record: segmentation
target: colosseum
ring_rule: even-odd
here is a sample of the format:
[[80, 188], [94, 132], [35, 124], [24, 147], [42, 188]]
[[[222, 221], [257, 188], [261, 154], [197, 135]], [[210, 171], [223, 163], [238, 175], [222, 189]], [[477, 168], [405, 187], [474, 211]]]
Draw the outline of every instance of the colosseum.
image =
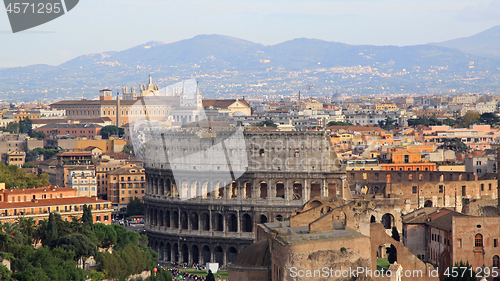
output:
[[[150, 246], [158, 252], [160, 261], [194, 263], [216, 262], [225, 265], [232, 261], [241, 250], [254, 242], [256, 228], [256, 224], [285, 219], [312, 197], [333, 196], [351, 200], [351, 194], [346, 178], [346, 174], [335, 153], [329, 137], [323, 132], [241, 131], [241, 138], [225, 144], [223, 139], [230, 139], [234, 131], [194, 128], [184, 128], [166, 133], [151, 132], [149, 144], [144, 146], [148, 153], [156, 157], [158, 161], [145, 161], [147, 188], [144, 198], [146, 210], [146, 221], [145, 226]], [[215, 133], [220, 139], [214, 141]]]

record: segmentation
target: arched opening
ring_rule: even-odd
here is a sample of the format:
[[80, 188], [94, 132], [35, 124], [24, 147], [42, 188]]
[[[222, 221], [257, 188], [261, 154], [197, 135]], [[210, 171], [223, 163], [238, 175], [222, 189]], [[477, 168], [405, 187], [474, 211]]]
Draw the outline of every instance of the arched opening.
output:
[[475, 250], [478, 251], [483, 250], [483, 238], [482, 234], [478, 233], [477, 235], [476, 233], [474, 240]]
[[191, 229], [194, 230], [198, 230], [199, 228], [199, 218], [197, 213], [192, 213], [191, 216], [190, 221], [191, 225]]
[[211, 253], [210, 248], [206, 245], [202, 248], [203, 254], [203, 259], [204, 263], [211, 262], [212, 262], [211, 259]]
[[494, 267], [499, 268], [500, 266], [500, 260], [498, 255], [494, 255], [492, 261], [493, 268]]
[[268, 187], [266, 182], [264, 181], [263, 180], [260, 184], [260, 198], [262, 199], [266, 199], [268, 195]]
[[171, 261], [171, 249], [172, 251], [170, 243], [167, 242], [166, 247], [165, 253], [165, 257], [166, 261]]
[[383, 270], [384, 272], [388, 269], [386, 266], [382, 266], [379, 264], [392, 264], [397, 261], [397, 251], [396, 247], [392, 244], [384, 243], [386, 244], [383, 244], [379, 245], [377, 253], [377, 270]]
[[261, 224], [269, 222], [268, 221], [268, 219], [266, 215], [260, 215], [259, 220]]
[[278, 215], [274, 218], [278, 221], [283, 221], [283, 216], [282, 215]]
[[299, 182], [295, 182], [293, 185], [293, 193], [292, 200], [298, 200], [302, 199], [303, 195], [303, 191], [302, 184]]
[[195, 245], [193, 245], [191, 249], [192, 264], [193, 263], [198, 264], [200, 262], [199, 259], [199, 248]]
[[228, 262], [232, 262], [237, 255], [237, 251], [236, 248], [232, 247], [231, 246], [228, 250]]
[[153, 224], [155, 226], [159, 225], [158, 224], [158, 213], [157, 209], [154, 209]]
[[394, 224], [394, 216], [392, 215], [393, 214], [387, 213], [382, 216], [382, 220], [381, 221], [384, 226], [385, 229], [391, 229]]
[[201, 218], [202, 228], [203, 231], [209, 231], [210, 229], [210, 219], [208, 214], [207, 213], [203, 213], [205, 214], [202, 214]]
[[376, 218], [372, 215], [370, 219], [370, 223], [375, 223], [376, 222]]
[[319, 201], [315, 200], [313, 202], [312, 200], [309, 204], [311, 208], [315, 208], [323, 204]]
[[182, 212], [181, 215], [181, 229], [188, 229], [188, 216], [186, 212]]
[[181, 249], [182, 255], [182, 262], [187, 263], [189, 263], [189, 253], [188, 246], [185, 244], [183, 244]]
[[170, 212], [171, 211], [167, 210], [165, 212], [165, 221], [166, 227], [170, 227], [171, 226], [170, 221], [171, 217], [170, 219]]
[[252, 232], [253, 228], [253, 224], [251, 216], [248, 214], [243, 214], [241, 221], [242, 232]]
[[198, 191], [198, 183], [199, 182], [195, 181], [191, 184], [190, 192], [189, 196], [191, 196], [188, 198], [196, 198], [200, 195]]
[[375, 194], [380, 193], [380, 188], [377, 186], [372, 186], [370, 189], [370, 194]]
[[246, 181], [244, 185], [245, 187], [245, 198], [247, 199], [251, 199], [252, 197], [252, 188], [251, 183], [247, 182]]
[[163, 178], [160, 179], [159, 188], [159, 194], [163, 196], [164, 194], [164, 182]]
[[177, 186], [177, 185], [174, 181], [172, 184], [172, 196], [175, 197], [179, 197], [179, 192]]
[[328, 186], [328, 196], [330, 197], [334, 197], [338, 196], [338, 192], [337, 185], [336, 183], [329, 183]]
[[177, 211], [174, 211], [172, 215], [172, 222], [173, 228], [177, 229], [178, 227], [179, 229], [179, 216]]
[[179, 250], [178, 245], [176, 242], [173, 246], [173, 261], [175, 262], [179, 262]]
[[159, 224], [162, 228], [164, 225], [164, 221], [163, 210], [160, 210], [159, 212], [159, 216], [158, 221], [159, 219]]
[[228, 225], [228, 231], [231, 232], [237, 232], [237, 218], [235, 214], [230, 214], [228, 217], [227, 223]]
[[321, 197], [321, 187], [319, 183], [315, 182], [311, 184], [311, 198], [317, 197]]
[[158, 195], [159, 191], [158, 190], [158, 179], [154, 179], [154, 194]]
[[217, 246], [214, 251], [215, 253], [215, 262], [219, 263], [220, 264], [224, 264], [224, 254], [223, 249], [219, 246]]
[[164, 254], [165, 252], [164, 245], [163, 241], [161, 242], [160, 243], [158, 255], [158, 259], [161, 261], [165, 260], [165, 256]]
[[171, 182], [170, 179], [167, 179], [166, 182], [166, 194], [164, 195], [168, 196], [171, 196], [172, 194]]
[[430, 200], [426, 200], [424, 204], [424, 207], [432, 207], [433, 206], [433, 202]]
[[219, 183], [217, 183], [216, 186], [217, 187], [215, 193], [216, 191], [216, 198], [220, 198], [218, 199], [224, 198], [224, 187]]
[[282, 182], [278, 182], [276, 185], [276, 198], [285, 198], [285, 193], [284, 184]]
[[219, 213], [215, 213], [213, 217], [213, 227], [214, 231], [223, 231], [223, 218], [221, 214]]
[[236, 182], [232, 182], [230, 186], [231, 186], [231, 194], [230, 198], [236, 198], [238, 197], [238, 193], [237, 184]]

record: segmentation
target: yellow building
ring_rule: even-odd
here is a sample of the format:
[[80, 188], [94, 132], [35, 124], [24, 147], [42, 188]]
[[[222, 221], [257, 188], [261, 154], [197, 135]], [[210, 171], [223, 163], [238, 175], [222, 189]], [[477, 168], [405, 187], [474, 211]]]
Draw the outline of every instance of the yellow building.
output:
[[102, 151], [102, 153], [122, 152], [126, 144], [126, 140], [122, 139], [116, 139], [113, 137], [108, 138], [110, 139], [100, 140], [84, 139], [76, 141], [76, 148], [81, 150], [85, 150], [87, 148], [91, 146], [100, 148]]
[[394, 104], [376, 104], [375, 109], [378, 110], [397, 110], [398, 108], [398, 106]]
[[3, 162], [7, 165], [13, 165], [17, 166], [21, 168], [22, 166], [25, 162], [25, 152], [21, 151], [13, 151], [5, 153], [4, 153], [2, 158]]

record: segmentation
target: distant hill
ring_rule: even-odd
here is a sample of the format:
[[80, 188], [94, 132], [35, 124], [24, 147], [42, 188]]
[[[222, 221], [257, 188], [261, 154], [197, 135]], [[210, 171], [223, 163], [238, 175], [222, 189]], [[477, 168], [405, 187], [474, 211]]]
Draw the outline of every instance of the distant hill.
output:
[[[479, 92], [494, 89], [493, 85], [500, 66], [500, 60], [467, 54], [457, 49], [434, 45], [390, 46], [351, 45], [314, 39], [300, 38], [269, 46], [264, 45], [237, 38], [219, 35], [199, 35], [192, 38], [170, 43], [153, 41], [122, 51], [83, 55], [57, 66], [41, 65], [0, 69], [0, 94], [7, 99], [31, 99], [35, 96], [40, 99], [87, 97], [94, 98], [98, 89], [105, 87], [114, 89], [146, 82], [147, 75], [151, 74], [161, 86], [189, 77], [196, 77], [206, 85], [204, 94], [211, 97], [238, 94], [260, 95], [280, 93], [287, 94], [303, 90], [304, 84], [313, 81], [319, 91], [326, 92], [334, 86], [338, 89], [347, 88], [356, 93], [371, 94], [394, 88], [403, 93], [428, 93], [431, 88], [435, 91], [459, 90]], [[327, 71], [333, 68], [358, 66], [371, 67], [373, 71], [365, 74], [355, 72], [342, 74], [344, 70]], [[470, 79], [479, 73], [487, 73], [490, 77], [480, 83], [471, 83]], [[224, 84], [242, 88], [217, 87]], [[252, 88], [254, 84], [265, 85], [259, 88]], [[474, 69], [469, 67], [474, 60]], [[475, 71], [472, 77], [470, 71]]]
[[487, 57], [493, 57], [500, 58], [500, 26], [496, 26], [489, 29], [469, 37], [460, 38], [447, 41], [439, 43], [433, 43], [433, 45], [457, 49], [465, 53], [474, 54], [472, 55]]

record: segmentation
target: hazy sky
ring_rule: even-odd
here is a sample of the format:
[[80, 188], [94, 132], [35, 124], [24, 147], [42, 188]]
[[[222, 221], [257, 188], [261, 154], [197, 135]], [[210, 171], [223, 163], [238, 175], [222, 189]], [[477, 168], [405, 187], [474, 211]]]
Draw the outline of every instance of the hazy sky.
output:
[[56, 65], [83, 54], [110, 51], [120, 51], [150, 41], [172, 42], [190, 38], [200, 34], [221, 34], [240, 38], [267, 45], [271, 45], [295, 38], [304, 37], [354, 44], [393, 45], [405, 45], [424, 44], [469, 36], [500, 24], [500, 0], [371, 0], [311, 0], [307, 1], [287, 0], [228, 0], [224, 1], [170, 0], [140, 0], [135, 1], [101, 0], [80, 0], [79, 4], [67, 14], [48, 23], [20, 33], [12, 34], [6, 12], [0, 10], [0, 67], [11, 67], [42, 63]]

